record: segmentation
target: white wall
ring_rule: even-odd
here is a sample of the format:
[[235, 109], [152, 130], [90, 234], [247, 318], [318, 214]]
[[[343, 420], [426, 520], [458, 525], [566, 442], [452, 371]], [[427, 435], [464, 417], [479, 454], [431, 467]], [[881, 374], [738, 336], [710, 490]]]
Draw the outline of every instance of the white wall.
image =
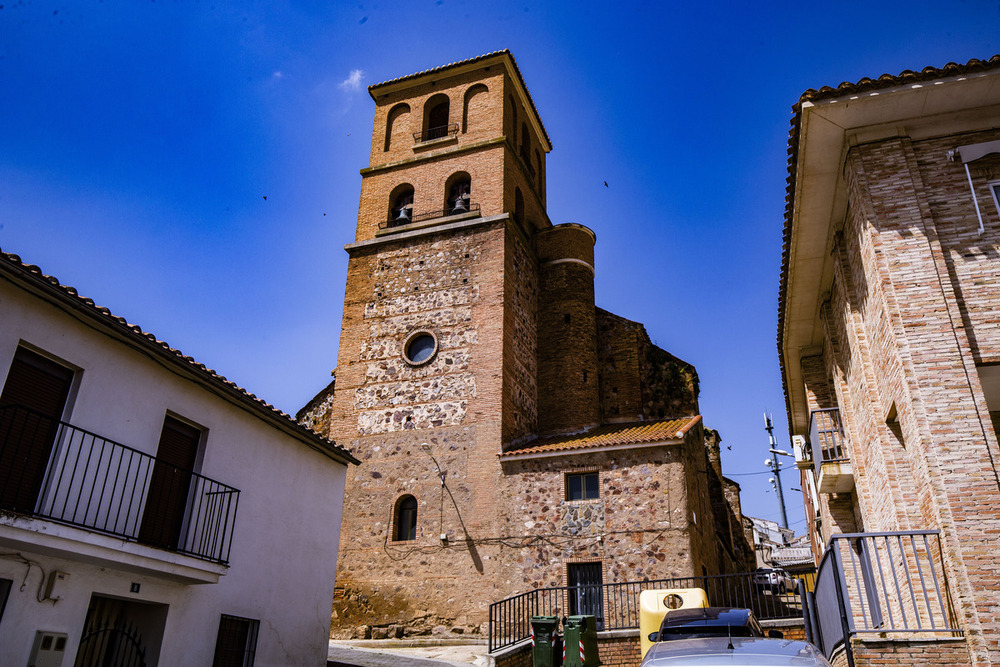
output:
[[[42, 573], [11, 556], [13, 543], [0, 541], [0, 576], [15, 581], [0, 627], [3, 664], [26, 665], [36, 629], [64, 632], [70, 636], [65, 665], [72, 665], [91, 594], [169, 605], [158, 665], [170, 666], [211, 665], [220, 613], [260, 619], [256, 665], [319, 665], [325, 662], [346, 467], [171, 370], [157, 361], [0, 279], [0, 386], [4, 381], [16, 348], [22, 342], [81, 369], [64, 419], [76, 426], [154, 455], [167, 411], [203, 427], [207, 431], [197, 472], [241, 490], [228, 571], [216, 583], [192, 585], [18, 548], [17, 552], [48, 570], [68, 571], [70, 578], [59, 602], [35, 600]], [[140, 583], [140, 594], [129, 593], [131, 582]]]

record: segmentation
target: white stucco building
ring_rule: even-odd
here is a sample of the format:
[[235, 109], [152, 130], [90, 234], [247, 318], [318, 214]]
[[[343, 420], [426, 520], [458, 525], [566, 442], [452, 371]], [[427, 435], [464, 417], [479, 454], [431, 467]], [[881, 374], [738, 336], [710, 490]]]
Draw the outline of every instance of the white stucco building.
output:
[[346, 467], [356, 462], [350, 454], [239, 387], [11, 255], [0, 253], [0, 643], [3, 666], [50, 665], [107, 664], [175, 667], [198, 665], [325, 665]]

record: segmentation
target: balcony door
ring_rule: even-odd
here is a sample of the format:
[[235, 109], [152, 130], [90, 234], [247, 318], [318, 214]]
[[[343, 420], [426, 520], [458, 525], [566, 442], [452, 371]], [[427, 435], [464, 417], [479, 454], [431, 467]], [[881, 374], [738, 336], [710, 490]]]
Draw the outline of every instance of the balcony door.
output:
[[33, 513], [72, 382], [73, 371], [25, 348], [17, 348], [0, 397], [0, 508], [27, 513]]
[[202, 431], [167, 415], [164, 423], [150, 482], [139, 538], [143, 543], [170, 549], [177, 548], [183, 526], [193, 470]]

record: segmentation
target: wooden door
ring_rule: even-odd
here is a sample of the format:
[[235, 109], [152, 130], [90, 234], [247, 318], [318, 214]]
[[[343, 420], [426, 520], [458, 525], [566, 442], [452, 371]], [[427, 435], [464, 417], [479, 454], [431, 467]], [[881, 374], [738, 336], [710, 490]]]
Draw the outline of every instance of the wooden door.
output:
[[73, 371], [24, 348], [17, 348], [0, 397], [0, 508], [32, 514], [35, 507], [73, 378]]
[[152, 474], [139, 536], [140, 541], [151, 545], [172, 549], [177, 548], [184, 520], [191, 480], [201, 434], [199, 430], [167, 415], [162, 431]]

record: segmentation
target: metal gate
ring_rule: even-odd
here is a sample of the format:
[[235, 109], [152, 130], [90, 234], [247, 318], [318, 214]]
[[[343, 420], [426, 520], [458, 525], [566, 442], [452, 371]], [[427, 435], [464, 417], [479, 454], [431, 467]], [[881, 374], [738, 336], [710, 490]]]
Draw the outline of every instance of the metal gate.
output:
[[83, 634], [74, 667], [146, 667], [145, 651], [139, 631], [124, 615], [120, 601], [103, 598], [94, 598], [89, 608]]
[[604, 624], [604, 607], [602, 594], [603, 586], [602, 562], [574, 563], [568, 564], [569, 604], [569, 615], [595, 615], [598, 630], [603, 630]]

